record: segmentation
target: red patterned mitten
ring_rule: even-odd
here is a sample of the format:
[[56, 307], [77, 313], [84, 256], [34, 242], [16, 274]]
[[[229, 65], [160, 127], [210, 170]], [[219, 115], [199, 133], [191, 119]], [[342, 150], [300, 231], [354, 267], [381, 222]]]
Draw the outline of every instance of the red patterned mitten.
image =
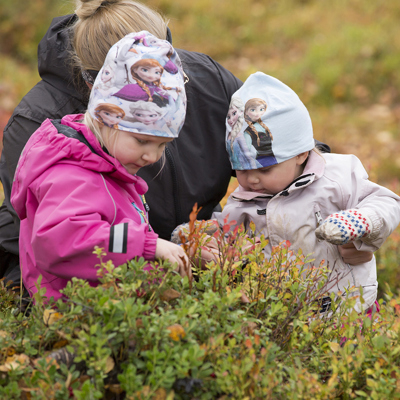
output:
[[325, 240], [336, 245], [342, 245], [367, 236], [372, 232], [372, 223], [368, 216], [364, 215], [360, 210], [354, 209], [349, 209], [332, 214], [325, 219], [320, 226], [316, 229], [315, 233], [318, 239]]

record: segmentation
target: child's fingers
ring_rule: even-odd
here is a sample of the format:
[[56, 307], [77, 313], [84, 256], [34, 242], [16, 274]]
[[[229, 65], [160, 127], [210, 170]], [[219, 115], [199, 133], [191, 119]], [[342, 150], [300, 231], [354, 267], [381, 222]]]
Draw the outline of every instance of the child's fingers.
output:
[[365, 251], [360, 251], [356, 249], [353, 242], [351, 242], [344, 245], [338, 246], [339, 253], [342, 257], [344, 262], [351, 265], [357, 265], [363, 263], [371, 261], [373, 257], [373, 252]]
[[185, 277], [188, 276], [190, 280], [192, 277], [192, 272], [190, 266], [181, 265], [180, 264], [176, 270], [176, 272], [178, 272], [183, 279]]
[[209, 237], [212, 239], [207, 240], [206, 244], [205, 245], [206, 247], [218, 250], [219, 249], [218, 242], [214, 237]]
[[207, 261], [218, 261], [219, 259], [219, 255], [220, 253], [218, 249], [212, 248], [210, 248], [205, 246], [201, 248], [201, 258]]
[[209, 262], [213, 261], [217, 263], [220, 261], [219, 256], [220, 255], [219, 251], [214, 249], [202, 248], [201, 255], [201, 260], [200, 258], [201, 264], [203, 270]]
[[176, 260], [178, 266], [176, 270], [181, 276], [182, 277], [188, 276], [190, 279], [192, 276], [192, 272], [190, 263], [188, 258], [186, 254], [184, 252], [181, 254], [179, 254]]

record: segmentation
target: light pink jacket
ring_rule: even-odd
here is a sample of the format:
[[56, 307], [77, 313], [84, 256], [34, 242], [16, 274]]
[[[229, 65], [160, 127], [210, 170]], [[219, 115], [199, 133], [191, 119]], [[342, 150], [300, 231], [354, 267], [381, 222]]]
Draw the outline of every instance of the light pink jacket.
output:
[[95, 153], [84, 143], [59, 133], [51, 121], [47, 119], [28, 141], [19, 160], [12, 191], [11, 201], [21, 221], [19, 248], [23, 282], [31, 295], [37, 291], [35, 285], [39, 275], [42, 275], [42, 286], [47, 288], [46, 297], [61, 298], [60, 291], [73, 276], [87, 280], [93, 285], [98, 285], [96, 264], [100, 261], [93, 253], [95, 245], [101, 247], [107, 252], [106, 261], [111, 259], [116, 267], [137, 256], [141, 256], [148, 260], [154, 259], [158, 235], [153, 232], [132, 203], [145, 213], [141, 197], [147, 190], [147, 185], [140, 177], [130, 175], [118, 161], [104, 152], [92, 132], [80, 122], [82, 115], [68, 115], [63, 118], [61, 123], [81, 132], [93, 148]]
[[376, 251], [399, 224], [400, 220], [400, 198], [391, 191], [368, 180], [368, 176], [359, 159], [353, 155], [323, 154], [322, 157], [312, 151], [303, 174], [286, 189], [274, 196], [259, 194], [245, 191], [240, 187], [232, 193], [222, 213], [214, 213], [221, 225], [227, 215], [229, 220], [236, 220], [238, 224], [244, 223], [247, 227], [250, 221], [254, 221], [258, 234], [264, 234], [269, 241], [264, 253], [269, 257], [273, 246], [277, 246], [282, 241], [289, 240], [294, 250], [302, 249], [303, 254], [311, 254], [317, 267], [323, 259], [341, 279], [331, 290], [336, 292], [350, 286], [363, 287], [363, 296], [366, 303], [361, 306], [358, 302], [355, 308], [359, 311], [372, 305], [376, 298], [378, 285], [375, 258], [371, 261], [363, 264], [352, 266], [344, 263], [335, 245], [317, 239], [314, 233], [319, 221], [338, 211], [354, 208], [359, 209], [370, 217], [373, 223], [373, 230], [370, 237], [354, 242], [358, 250]]

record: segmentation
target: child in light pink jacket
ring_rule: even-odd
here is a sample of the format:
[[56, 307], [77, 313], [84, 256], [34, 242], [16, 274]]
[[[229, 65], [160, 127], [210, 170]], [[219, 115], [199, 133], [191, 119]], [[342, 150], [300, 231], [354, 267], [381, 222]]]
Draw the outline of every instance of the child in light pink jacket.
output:
[[[247, 227], [252, 220], [256, 226], [256, 234], [263, 235], [269, 241], [264, 251], [268, 257], [273, 247], [285, 240], [289, 240], [294, 250], [302, 249], [304, 255], [313, 253], [314, 263], [318, 267], [323, 260], [333, 272], [332, 278], [337, 277], [337, 283], [331, 291], [344, 293], [347, 287], [362, 287], [364, 302], [357, 300], [355, 308], [358, 312], [370, 310], [376, 301], [378, 287], [375, 258], [368, 262], [352, 266], [344, 262], [337, 246], [352, 242], [358, 250], [375, 252], [400, 223], [400, 198], [393, 192], [368, 180], [368, 176], [359, 159], [353, 155], [321, 154], [315, 150], [312, 125], [308, 111], [297, 95], [287, 86], [275, 78], [259, 72], [250, 76], [244, 84], [232, 97], [236, 106], [244, 115], [235, 121], [242, 126], [232, 127], [228, 132], [235, 130], [242, 143], [247, 143], [248, 148], [243, 151], [243, 146], [235, 146], [234, 139], [230, 134], [227, 145], [232, 167], [236, 172], [239, 186], [230, 196], [222, 212], [213, 214], [220, 224], [227, 218]], [[241, 162], [253, 155], [255, 166], [249, 170], [249, 162]], [[245, 157], [237, 152], [246, 151]], [[356, 290], [353, 295], [360, 295]]]
[[[187, 258], [182, 248], [158, 237], [149, 224], [144, 194], [147, 190], [147, 183], [136, 174], [140, 168], [158, 161], [163, 155], [166, 145], [177, 137], [184, 121], [186, 110], [186, 99], [184, 85], [184, 75], [178, 55], [173, 51], [176, 68], [172, 74], [159, 67], [147, 72], [157, 76], [162, 84], [163, 96], [169, 99], [168, 106], [160, 107], [160, 114], [145, 116], [156, 120], [161, 113], [164, 120], [148, 131], [144, 123], [139, 129], [124, 125], [125, 118], [132, 118], [131, 111], [132, 101], [119, 98], [114, 95], [124, 89], [127, 94], [136, 84], [127, 80], [127, 72], [134, 63], [146, 57], [137, 48], [137, 36], [154, 39], [153, 35], [143, 32], [129, 34], [111, 48], [102, 68], [113, 66], [114, 76], [105, 83], [101, 81], [102, 71], [97, 75], [85, 115], [68, 115], [58, 121], [47, 119], [29, 140], [19, 160], [12, 191], [11, 201], [21, 221], [21, 231], [19, 244], [23, 282], [31, 296], [37, 291], [36, 285], [38, 278], [42, 276], [41, 286], [47, 288], [46, 297], [61, 298], [60, 292], [72, 277], [87, 279], [93, 286], [98, 284], [96, 264], [98, 260], [93, 252], [95, 246], [103, 247], [107, 254], [104, 261], [111, 260], [116, 267], [138, 256], [150, 261], [156, 258], [167, 259], [177, 264], [177, 269], [183, 277], [187, 272], [186, 267]], [[157, 52], [152, 52], [152, 59], [157, 58]]]

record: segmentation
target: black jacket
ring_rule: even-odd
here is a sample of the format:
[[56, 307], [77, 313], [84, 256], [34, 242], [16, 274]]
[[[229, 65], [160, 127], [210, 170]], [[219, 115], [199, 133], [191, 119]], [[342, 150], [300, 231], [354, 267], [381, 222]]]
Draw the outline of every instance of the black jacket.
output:
[[[168, 144], [165, 154], [165, 163], [161, 170], [162, 161], [140, 170], [139, 174], [147, 181], [149, 188], [146, 199], [150, 207], [150, 222], [156, 232], [163, 238], [169, 239], [172, 231], [178, 224], [188, 221], [193, 205], [197, 202], [202, 209], [199, 214], [199, 218], [209, 218], [213, 210], [218, 204], [226, 192], [232, 172], [225, 146], [225, 120], [232, 94], [241, 86], [242, 82], [219, 64], [206, 55], [184, 50], [177, 50], [189, 80], [185, 87], [187, 94], [187, 111], [186, 120], [178, 138]], [[14, 111], [4, 131], [4, 148], [0, 172], [0, 177], [5, 189], [6, 203], [0, 210], [0, 248], [18, 255], [18, 228], [12, 225], [11, 213], [18, 224], [15, 213], [9, 203], [10, 188], [21, 151], [30, 136], [46, 118], [58, 119], [67, 114], [81, 113], [86, 111], [88, 96], [81, 88], [83, 81], [73, 82], [73, 72], [68, 64], [70, 50], [68, 28], [76, 20], [74, 14], [54, 19], [48, 31], [38, 46], [39, 73], [42, 80], [26, 94]]]

